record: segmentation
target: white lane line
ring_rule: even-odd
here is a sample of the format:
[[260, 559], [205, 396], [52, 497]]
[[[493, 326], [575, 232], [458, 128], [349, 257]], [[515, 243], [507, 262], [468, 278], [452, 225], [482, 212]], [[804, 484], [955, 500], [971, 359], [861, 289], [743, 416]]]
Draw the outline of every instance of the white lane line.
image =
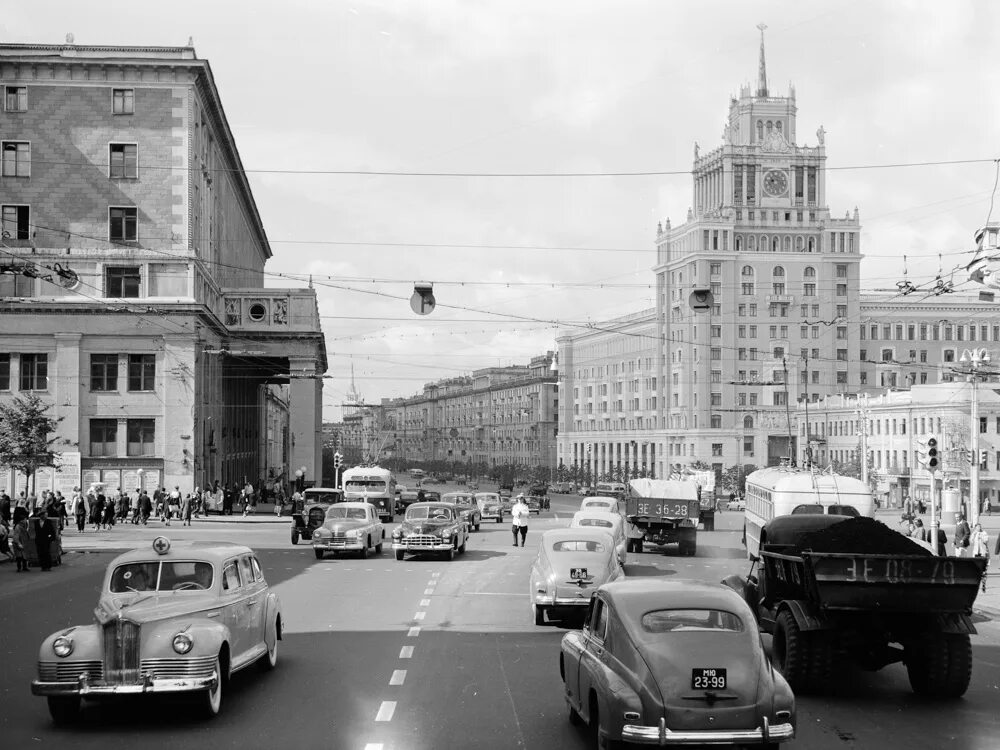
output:
[[[424, 592], [424, 596], [429, 596], [434, 594], [434, 589], [432, 588], [426, 588]], [[290, 567], [289, 570], [291, 569]]]
[[497, 596], [520, 597], [525, 596], [525, 593], [503, 592], [463, 592], [462, 596]]
[[426, 607], [430, 605], [430, 599], [422, 599], [419, 606], [424, 607]]
[[408, 659], [412, 658], [414, 647], [412, 646], [405, 646], [401, 648], [399, 656], [400, 659]]
[[364, 748], [364, 750], [383, 750], [383, 743], [367, 743]]
[[407, 633], [407, 637], [415, 637], [419, 636], [420, 632], [420, 626], [413, 626], [415, 627], [410, 627]]
[[405, 670], [394, 670], [389, 682], [390, 686], [404, 685], [404, 683], [407, 671]]
[[412, 619], [416, 620], [422, 620], [425, 618], [426, 612], [422, 611], [417, 611]]
[[396, 706], [396, 701], [383, 701], [379, 709], [375, 718], [375, 722], [388, 722], [392, 719]]
[[432, 578], [436, 578], [440, 577], [441, 574], [440, 571], [438, 571], [433, 573], [432, 574]]

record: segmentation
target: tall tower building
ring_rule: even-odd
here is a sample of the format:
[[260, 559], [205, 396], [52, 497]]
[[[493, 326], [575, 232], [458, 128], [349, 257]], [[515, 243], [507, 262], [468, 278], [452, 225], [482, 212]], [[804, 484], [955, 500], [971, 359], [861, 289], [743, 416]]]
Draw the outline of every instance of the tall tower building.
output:
[[[704, 153], [694, 144], [692, 204], [682, 225], [673, 227], [668, 219], [657, 231], [657, 333], [659, 340], [659, 399], [666, 463], [673, 468], [699, 459], [719, 467], [749, 464], [762, 466], [796, 454], [795, 401], [857, 389], [860, 364], [848, 353], [858, 351], [860, 228], [857, 209], [842, 218], [833, 218], [826, 201], [825, 130], [819, 126], [812, 145], [799, 141], [795, 88], [783, 96], [773, 95], [767, 80], [763, 24], [756, 86], [744, 85], [730, 102], [721, 145]], [[706, 312], [694, 312], [688, 300], [695, 289], [712, 291], [712, 303]]]

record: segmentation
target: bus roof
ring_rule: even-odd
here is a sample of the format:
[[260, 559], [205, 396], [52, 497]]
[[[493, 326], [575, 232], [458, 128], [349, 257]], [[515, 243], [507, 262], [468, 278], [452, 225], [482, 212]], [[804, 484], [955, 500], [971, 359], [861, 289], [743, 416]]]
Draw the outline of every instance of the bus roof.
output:
[[835, 494], [844, 495], [859, 495], [871, 498], [871, 490], [865, 483], [858, 479], [841, 475], [822, 472], [817, 472], [789, 467], [768, 467], [751, 473], [746, 479], [747, 483], [764, 488], [782, 492]]
[[377, 466], [356, 466], [343, 471], [342, 478], [346, 478], [360, 476], [366, 476], [386, 478], [391, 476], [391, 470]]

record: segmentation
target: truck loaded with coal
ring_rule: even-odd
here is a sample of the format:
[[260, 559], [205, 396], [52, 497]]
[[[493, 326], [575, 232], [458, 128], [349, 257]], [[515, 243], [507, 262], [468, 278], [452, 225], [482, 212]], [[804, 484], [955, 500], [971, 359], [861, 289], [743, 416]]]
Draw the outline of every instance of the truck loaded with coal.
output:
[[763, 527], [759, 557], [753, 555], [749, 576], [730, 576], [722, 582], [742, 594], [755, 613], [761, 630], [773, 635], [773, 661], [797, 693], [822, 692], [829, 687], [835, 668], [850, 660], [871, 672], [898, 661], [905, 664], [912, 689], [919, 694], [943, 698], [963, 696], [969, 686], [972, 666], [970, 635], [977, 632], [970, 616], [986, 563], [985, 558], [937, 557], [918, 543], [871, 518], [805, 514], [775, 517]]

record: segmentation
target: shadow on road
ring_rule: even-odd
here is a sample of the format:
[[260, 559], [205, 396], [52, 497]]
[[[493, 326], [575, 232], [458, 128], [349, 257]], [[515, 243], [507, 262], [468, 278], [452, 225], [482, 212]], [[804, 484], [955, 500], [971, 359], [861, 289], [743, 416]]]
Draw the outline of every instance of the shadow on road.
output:
[[632, 564], [630, 563], [625, 565], [626, 576], [630, 578], [637, 577], [669, 576], [676, 575], [676, 571], [672, 569], [664, 569], [652, 565]]

